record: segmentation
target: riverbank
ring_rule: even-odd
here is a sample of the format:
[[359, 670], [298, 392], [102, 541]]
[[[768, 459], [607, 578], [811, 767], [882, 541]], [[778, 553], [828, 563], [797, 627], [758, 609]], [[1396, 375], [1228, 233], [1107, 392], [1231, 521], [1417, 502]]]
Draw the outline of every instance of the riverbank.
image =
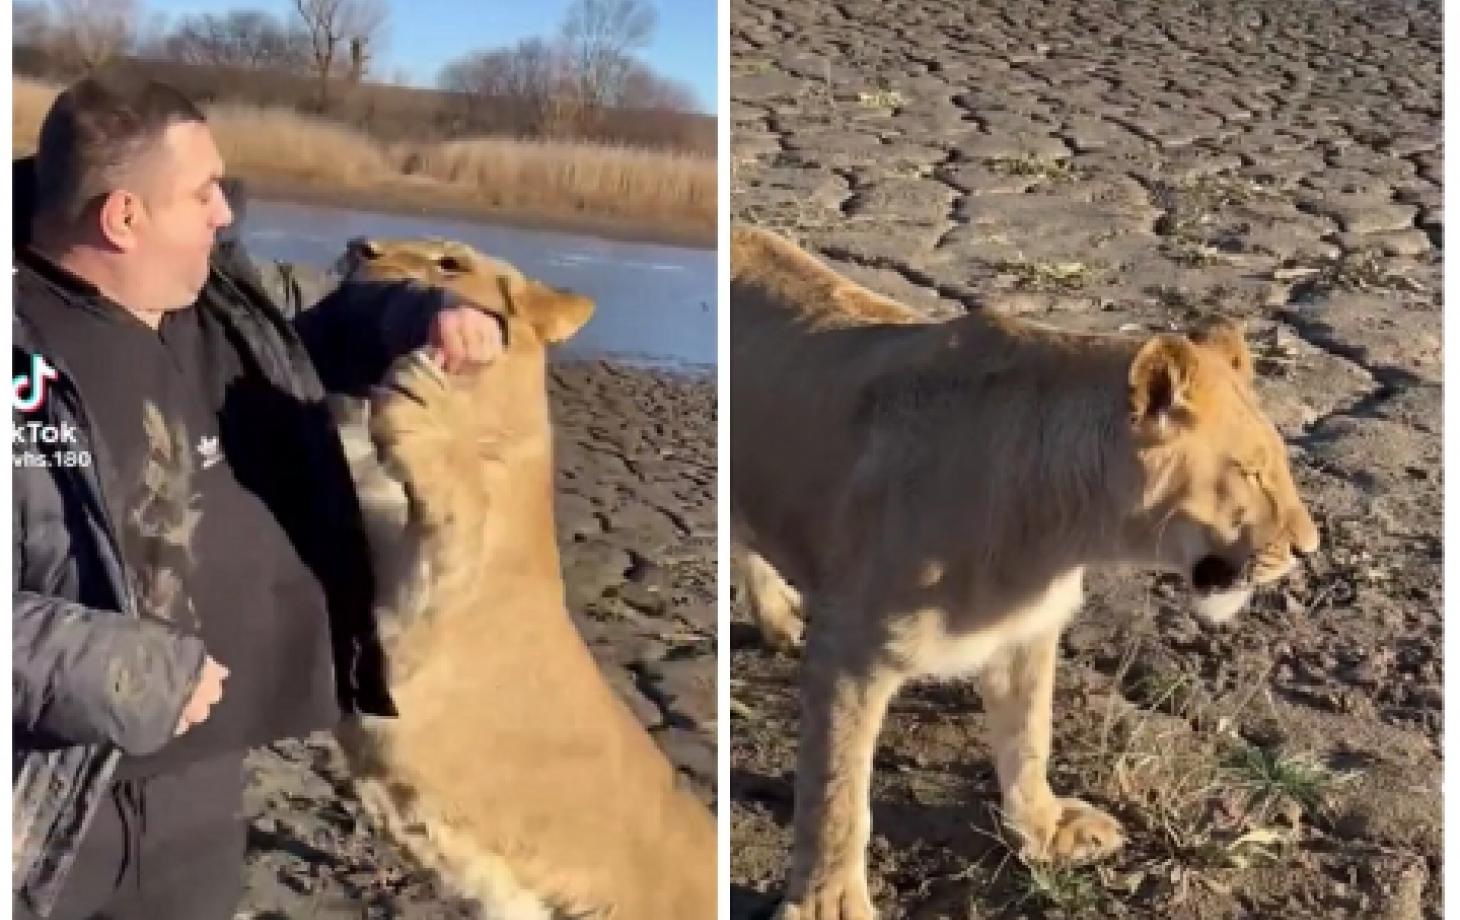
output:
[[379, 183], [367, 189], [326, 186], [285, 176], [239, 171], [252, 199], [348, 208], [403, 215], [477, 221], [525, 230], [546, 231], [583, 235], [622, 242], [666, 245], [709, 250], [716, 248], [717, 234], [715, 225], [685, 224], [545, 208], [503, 207], [463, 198], [454, 186], [408, 178]]

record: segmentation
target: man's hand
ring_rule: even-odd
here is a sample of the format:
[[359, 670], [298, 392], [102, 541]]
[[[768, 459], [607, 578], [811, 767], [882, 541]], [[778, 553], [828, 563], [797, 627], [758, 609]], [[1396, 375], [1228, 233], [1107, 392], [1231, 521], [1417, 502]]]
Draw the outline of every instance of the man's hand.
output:
[[474, 365], [488, 363], [500, 356], [504, 349], [501, 325], [497, 319], [473, 307], [457, 305], [442, 310], [433, 318], [430, 330], [430, 341], [433, 357], [448, 373], [466, 369]]
[[184, 709], [176, 730], [176, 735], [181, 735], [192, 727], [205, 721], [208, 717], [212, 706], [220, 701], [223, 690], [223, 682], [229, 673], [228, 669], [208, 656], [205, 661], [198, 683]]

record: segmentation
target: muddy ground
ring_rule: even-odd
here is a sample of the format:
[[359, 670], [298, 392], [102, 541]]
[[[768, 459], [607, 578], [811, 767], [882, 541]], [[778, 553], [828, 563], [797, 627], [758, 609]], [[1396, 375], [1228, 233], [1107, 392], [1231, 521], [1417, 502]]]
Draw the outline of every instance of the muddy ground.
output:
[[[1326, 544], [1298, 577], [1262, 596], [1234, 629], [1206, 629], [1186, 614], [1179, 587], [1136, 574], [1100, 576], [1064, 644], [1057, 700], [1054, 785], [1112, 810], [1132, 837], [1123, 853], [1097, 868], [1052, 872], [1010, 859], [987, 809], [995, 792], [977, 696], [968, 684], [918, 685], [897, 698], [877, 751], [870, 863], [874, 897], [884, 918], [1147, 917], [1438, 918], [1441, 904], [1441, 133], [1439, 8], [1436, 2], [1005, 0], [955, 4], [920, 0], [734, 0], [732, 7], [733, 206], [735, 218], [781, 228], [866, 284], [943, 316], [970, 309], [1008, 311], [1075, 328], [1154, 331], [1215, 312], [1248, 317], [1266, 402], [1285, 435]], [[796, 662], [759, 647], [737, 606], [732, 669], [733, 917], [768, 917], [786, 870], [794, 756]]]
[[[550, 371], [557, 439], [557, 522], [570, 610], [605, 673], [709, 806], [715, 801], [716, 473], [714, 380], [595, 363], [558, 366]], [[433, 920], [475, 916], [470, 906], [444, 891], [433, 874], [419, 870], [368, 822], [351, 796], [342, 756], [328, 737], [285, 743], [251, 753], [246, 804], [250, 842], [242, 916], [262, 920], [393, 918]]]

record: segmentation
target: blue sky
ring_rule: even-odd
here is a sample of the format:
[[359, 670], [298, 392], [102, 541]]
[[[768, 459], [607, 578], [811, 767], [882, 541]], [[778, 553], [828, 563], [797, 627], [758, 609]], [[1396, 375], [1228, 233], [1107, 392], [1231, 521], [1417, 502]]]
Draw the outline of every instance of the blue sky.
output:
[[[572, 0], [389, 0], [388, 39], [376, 71], [388, 77], [403, 69], [417, 85], [432, 85], [441, 65], [467, 52], [515, 44], [520, 38], [555, 35]], [[687, 83], [695, 92], [702, 111], [713, 114], [717, 108], [717, 28], [716, 0], [651, 0], [658, 10], [658, 27], [651, 44], [638, 54], [659, 73]], [[253, 7], [287, 17], [295, 16], [292, 0], [144, 0], [145, 10], [173, 19], [182, 15]]]

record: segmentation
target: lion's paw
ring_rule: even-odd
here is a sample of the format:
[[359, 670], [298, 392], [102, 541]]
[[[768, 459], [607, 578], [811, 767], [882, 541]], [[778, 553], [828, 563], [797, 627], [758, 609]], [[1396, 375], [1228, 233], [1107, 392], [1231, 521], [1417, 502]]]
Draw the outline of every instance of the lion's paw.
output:
[[763, 644], [774, 651], [790, 653], [799, 650], [803, 645], [804, 622], [802, 613], [803, 601], [800, 593], [780, 576], [770, 564], [758, 555], [748, 554], [746, 558], [748, 599], [752, 616], [757, 625]]
[[441, 479], [438, 468], [443, 455], [442, 441], [450, 435], [449, 426], [445, 424], [446, 402], [450, 394], [445, 372], [421, 350], [400, 358], [392, 365], [385, 378], [372, 392], [369, 417], [370, 435], [384, 468], [389, 475], [415, 488]]
[[803, 648], [804, 623], [800, 614], [800, 596], [787, 585], [779, 588], [771, 588], [768, 594], [751, 594], [752, 615], [756, 621], [762, 642], [772, 650], [785, 653], [791, 653]]
[[769, 650], [784, 654], [795, 654], [804, 647], [804, 625], [800, 620], [772, 621], [761, 620], [759, 626], [759, 633], [761, 641]]
[[852, 873], [846, 873], [825, 880], [813, 886], [800, 898], [793, 902], [782, 902], [773, 920], [876, 920], [876, 912], [867, 893], [865, 884]]
[[419, 423], [422, 415], [429, 415], [448, 393], [448, 381], [445, 371], [422, 350], [415, 350], [397, 359], [389, 368], [383, 380], [372, 392], [370, 415], [371, 426], [384, 425], [384, 429], [407, 428], [413, 423]]
[[1052, 808], [1045, 810], [1035, 819], [1027, 819], [1013, 828], [1022, 836], [1025, 843], [1023, 857], [1031, 861], [1071, 864], [1080, 864], [1100, 859], [1118, 850], [1126, 842], [1120, 823], [1106, 812], [1075, 798], [1055, 799]]

